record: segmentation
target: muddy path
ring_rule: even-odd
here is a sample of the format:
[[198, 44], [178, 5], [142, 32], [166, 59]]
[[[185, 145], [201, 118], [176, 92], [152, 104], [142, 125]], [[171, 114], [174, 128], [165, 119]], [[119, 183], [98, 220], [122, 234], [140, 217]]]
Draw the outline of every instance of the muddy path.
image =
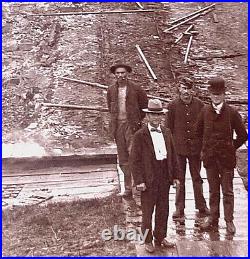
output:
[[[145, 9], [161, 9], [165, 12], [122, 14], [114, 14], [51, 16], [31, 16], [35, 14], [54, 12], [58, 13], [69, 12], [124, 10], [139, 9], [135, 3], [3, 3], [3, 102], [3, 143], [10, 145], [21, 143], [38, 143], [44, 150], [47, 155], [61, 154], [79, 152], [90, 147], [106, 147], [113, 144], [109, 131], [109, 115], [105, 112], [46, 108], [38, 106], [42, 102], [106, 107], [106, 91], [86, 85], [68, 81], [60, 78], [62, 76], [109, 85], [114, 81], [109, 72], [109, 67], [118, 60], [129, 63], [133, 68], [132, 79], [139, 84], [150, 94], [173, 99], [176, 95], [176, 83], [179, 77], [185, 75], [190, 76], [195, 80], [196, 94], [204, 98], [208, 95], [206, 90], [208, 79], [217, 74], [224, 76], [228, 83], [228, 99], [247, 102], [248, 97], [247, 74], [247, 3], [216, 3], [215, 10], [175, 29], [170, 33], [164, 32], [174, 20], [212, 4], [191, 2], [179, 3], [144, 3], [143, 5]], [[187, 64], [183, 63], [189, 37], [185, 37], [177, 44], [172, 44], [192, 23], [197, 34], [193, 39]], [[138, 43], [157, 77], [157, 82], [153, 79], [139, 55], [135, 46]], [[241, 104], [236, 106], [247, 124], [247, 105]], [[33, 93], [34, 88], [38, 93]]]

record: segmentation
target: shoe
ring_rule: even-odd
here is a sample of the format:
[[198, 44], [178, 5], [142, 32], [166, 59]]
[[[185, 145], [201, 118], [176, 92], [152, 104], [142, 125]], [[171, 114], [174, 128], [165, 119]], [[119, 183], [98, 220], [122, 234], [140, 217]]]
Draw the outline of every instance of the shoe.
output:
[[132, 190], [126, 190], [122, 193], [119, 193], [118, 196], [121, 197], [125, 198], [132, 197]]
[[184, 210], [180, 210], [178, 209], [173, 213], [172, 217], [173, 219], [180, 218], [184, 217]]
[[212, 219], [208, 217], [209, 218], [206, 218], [204, 222], [200, 225], [200, 229], [204, 231], [209, 231], [213, 230], [218, 229], [218, 221], [217, 219], [215, 220]]
[[233, 222], [234, 221], [229, 221], [231, 222], [226, 222], [226, 228], [227, 232], [231, 234], [235, 234], [236, 230], [236, 228]]
[[146, 243], [145, 242], [144, 247], [147, 252], [152, 253], [155, 251], [155, 247], [153, 245], [151, 241], [150, 243]]
[[168, 248], [172, 248], [175, 247], [175, 243], [169, 241], [165, 238], [160, 242], [157, 240], [153, 241], [155, 242], [155, 246]]
[[199, 213], [203, 215], [208, 215], [206, 216], [210, 215], [210, 211], [206, 206], [205, 208], [199, 209]]

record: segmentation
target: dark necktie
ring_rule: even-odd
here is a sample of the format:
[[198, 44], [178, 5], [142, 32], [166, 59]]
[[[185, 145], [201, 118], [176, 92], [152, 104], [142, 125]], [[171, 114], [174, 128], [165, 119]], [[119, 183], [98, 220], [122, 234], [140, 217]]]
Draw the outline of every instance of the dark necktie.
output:
[[156, 128], [151, 128], [151, 132], [156, 132], [161, 133], [161, 130], [160, 130]]

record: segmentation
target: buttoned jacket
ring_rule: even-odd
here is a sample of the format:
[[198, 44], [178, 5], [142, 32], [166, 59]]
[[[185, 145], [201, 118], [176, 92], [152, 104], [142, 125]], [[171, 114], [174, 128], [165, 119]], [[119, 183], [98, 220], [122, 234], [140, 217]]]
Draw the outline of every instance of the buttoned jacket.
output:
[[198, 115], [204, 105], [202, 101], [195, 97], [192, 97], [192, 100], [190, 104], [184, 103], [179, 97], [168, 104], [168, 112], [166, 116], [166, 126], [171, 130], [175, 142], [176, 150], [177, 154], [182, 155], [196, 155], [200, 154], [202, 145], [202, 138], [195, 135], [195, 124], [197, 120]]

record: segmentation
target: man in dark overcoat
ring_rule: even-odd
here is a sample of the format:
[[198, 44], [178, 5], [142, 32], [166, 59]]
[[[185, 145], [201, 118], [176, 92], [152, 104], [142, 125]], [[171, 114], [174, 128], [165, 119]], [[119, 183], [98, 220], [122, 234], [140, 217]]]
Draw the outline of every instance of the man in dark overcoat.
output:
[[[169, 209], [169, 191], [170, 185], [179, 183], [176, 177], [178, 171], [178, 167], [172, 135], [169, 129], [160, 126], [162, 116], [166, 111], [159, 100], [149, 99], [148, 108], [142, 110], [147, 113], [148, 124], [143, 126], [142, 128], [135, 133], [130, 158], [130, 164], [132, 173], [136, 187], [141, 193], [142, 221], [142, 232], [149, 231], [148, 232], [145, 242], [145, 249], [149, 252], [154, 252], [154, 247], [152, 242], [154, 237], [154, 242], [156, 246], [173, 247], [174, 244], [166, 240], [167, 224]], [[155, 207], [155, 227], [152, 234], [152, 215]]]
[[[205, 106], [198, 117], [197, 126], [197, 132], [198, 136], [203, 138], [203, 142], [201, 156], [207, 175], [210, 196], [209, 197], [210, 210], [211, 214], [204, 222], [201, 226], [201, 229], [207, 231], [218, 228], [218, 222], [220, 215], [220, 186], [222, 187], [224, 214], [224, 218], [226, 222], [226, 229], [229, 234], [233, 234], [237, 231], [233, 222], [234, 202], [233, 180], [234, 174], [234, 169], [236, 165], [236, 151], [248, 138], [246, 130], [240, 115], [236, 110], [225, 102], [225, 92], [226, 88], [224, 79], [220, 77], [210, 79], [208, 89], [210, 94], [211, 104]], [[233, 138], [234, 131], [236, 134], [236, 139]]]
[[110, 72], [114, 74], [116, 79], [116, 83], [108, 88], [107, 95], [107, 103], [109, 111], [111, 115], [111, 129], [117, 146], [119, 165], [121, 169], [124, 174], [124, 178], [125, 192], [120, 194], [123, 197], [130, 197], [132, 194], [132, 183], [131, 174], [128, 163], [134, 133], [141, 127], [141, 123], [145, 116], [145, 113], [141, 110], [147, 107], [148, 100], [146, 93], [140, 86], [135, 84], [128, 79], [128, 74], [132, 72], [132, 68], [130, 66], [120, 63], [118, 63], [110, 68]]
[[166, 125], [172, 132], [175, 143], [176, 151], [180, 167], [180, 175], [177, 177], [180, 181], [180, 188], [178, 196], [176, 198], [176, 210], [173, 214], [173, 219], [179, 218], [184, 216], [185, 200], [185, 187], [186, 165], [188, 160], [191, 177], [193, 183], [193, 187], [195, 202], [195, 208], [199, 209], [200, 215], [205, 215], [209, 214], [203, 194], [203, 186], [202, 188], [203, 181], [200, 175], [201, 165], [200, 155], [202, 144], [202, 138], [197, 138], [194, 127], [199, 113], [204, 105], [202, 101], [193, 96], [193, 81], [189, 78], [185, 77], [180, 80], [178, 88], [179, 96], [168, 104], [168, 112], [166, 118]]

